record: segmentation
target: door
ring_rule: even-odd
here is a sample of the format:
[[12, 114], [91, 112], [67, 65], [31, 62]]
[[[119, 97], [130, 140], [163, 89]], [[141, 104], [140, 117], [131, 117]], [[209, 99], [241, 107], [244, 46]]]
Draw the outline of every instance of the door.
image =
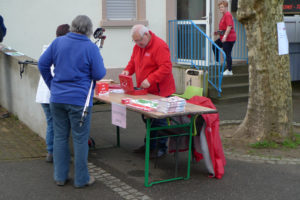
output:
[[[177, 20], [191, 20], [209, 37], [211, 37], [211, 0], [177, 0]], [[178, 35], [178, 59], [187, 60], [185, 59], [208, 60], [208, 52], [207, 43], [206, 39], [202, 40], [203, 37], [201, 38], [197, 36], [195, 37], [194, 29], [192, 30], [189, 29], [187, 24], [183, 22], [181, 26], [179, 21], [178, 30], [179, 30]], [[192, 39], [186, 39], [190, 37]]]

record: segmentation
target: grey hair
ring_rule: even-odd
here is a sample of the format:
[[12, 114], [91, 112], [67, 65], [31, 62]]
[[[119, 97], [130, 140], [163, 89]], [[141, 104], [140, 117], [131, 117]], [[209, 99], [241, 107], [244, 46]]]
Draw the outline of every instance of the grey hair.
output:
[[86, 37], [90, 37], [92, 34], [93, 30], [93, 26], [91, 20], [88, 16], [84, 15], [79, 15], [72, 21], [71, 26], [71, 32], [79, 33], [88, 36]]
[[145, 33], [149, 33], [149, 29], [143, 25], [139, 24], [135, 25], [134, 25], [131, 30], [131, 35], [132, 37], [134, 33], [138, 31], [139, 35], [142, 37]]

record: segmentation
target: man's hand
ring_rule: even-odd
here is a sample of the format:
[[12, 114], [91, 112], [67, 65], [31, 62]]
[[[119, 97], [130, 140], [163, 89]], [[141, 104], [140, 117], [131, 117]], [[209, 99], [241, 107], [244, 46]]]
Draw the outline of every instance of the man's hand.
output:
[[149, 88], [150, 86], [150, 84], [148, 80], [146, 79], [141, 83], [141, 87], [144, 88]]
[[129, 71], [125, 70], [124, 70], [120, 73], [123, 75], [129, 75]]

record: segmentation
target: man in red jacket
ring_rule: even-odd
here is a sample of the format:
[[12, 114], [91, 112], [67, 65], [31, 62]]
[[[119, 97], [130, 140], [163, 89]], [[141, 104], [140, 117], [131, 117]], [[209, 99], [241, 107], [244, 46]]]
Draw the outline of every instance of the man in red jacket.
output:
[[[135, 44], [131, 58], [127, 65], [122, 74], [129, 75], [136, 74], [137, 87], [146, 88], [148, 92], [152, 94], [157, 95], [164, 97], [168, 97], [175, 92], [175, 83], [172, 72], [172, 64], [170, 58], [170, 52], [167, 44], [162, 39], [158, 37], [144, 26], [139, 24], [134, 26], [131, 30], [131, 35], [133, 40]], [[168, 138], [162, 138], [157, 141], [158, 145], [156, 148], [156, 141], [151, 140], [150, 145], [151, 154], [150, 157], [159, 157], [165, 154], [167, 149], [166, 142]], [[167, 124], [166, 119], [152, 119], [152, 127], [159, 126], [166, 126]], [[138, 153], [144, 151], [145, 147], [144, 146], [134, 151]], [[151, 132], [151, 137], [155, 137], [158, 133], [156, 131]], [[153, 151], [156, 149], [158, 151]]]

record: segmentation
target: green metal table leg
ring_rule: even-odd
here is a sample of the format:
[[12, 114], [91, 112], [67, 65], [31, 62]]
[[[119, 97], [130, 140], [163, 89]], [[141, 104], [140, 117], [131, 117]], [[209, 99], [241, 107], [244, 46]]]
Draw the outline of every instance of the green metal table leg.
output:
[[[195, 116], [192, 116], [191, 119], [190, 123], [185, 124], [171, 125], [160, 127], [151, 127], [151, 119], [147, 119], [146, 122], [146, 139], [145, 160], [145, 175], [144, 186], [149, 187], [155, 184], [166, 182], [168, 182], [178, 180], [182, 180], [182, 179], [186, 180], [190, 178], [190, 163], [191, 161], [192, 143], [193, 127], [194, 123], [193, 123]], [[155, 131], [160, 130], [177, 128], [181, 128], [182, 127], [189, 127], [189, 131], [188, 134], [184, 133], [184, 134], [175, 135], [173, 136], [178, 136], [189, 135], [189, 143], [188, 158], [187, 173], [186, 177], [177, 177], [177, 173], [178, 167], [176, 163], [175, 170], [175, 178], [168, 179], [157, 181], [156, 181], [149, 183], [149, 170], [150, 144], [150, 140], [153, 139], [158, 139], [163, 137], [156, 137], [151, 139], [150, 135], [151, 131]], [[169, 136], [164, 136], [164, 137], [168, 137]]]
[[151, 119], [147, 118], [146, 123], [146, 141], [145, 162], [145, 180], [144, 184], [146, 187], [150, 187], [151, 185], [147, 184], [149, 183], [149, 162], [150, 146], [150, 135], [151, 129], [150, 131], [151, 127], [150, 120]]
[[191, 151], [192, 141], [193, 127], [194, 117], [196, 116], [192, 116], [191, 119], [190, 123], [189, 142], [188, 161], [187, 173], [187, 177], [184, 179], [186, 180], [190, 178], [190, 171], [191, 155]]
[[117, 136], [117, 147], [120, 147], [120, 127], [118, 126], [116, 126]]
[[177, 177], [178, 175], [178, 156], [179, 158], [178, 154], [178, 150], [179, 152], [178, 147], [178, 137], [176, 137], [175, 141], [176, 139], [176, 144], [175, 159], [175, 176], [173, 177]]

